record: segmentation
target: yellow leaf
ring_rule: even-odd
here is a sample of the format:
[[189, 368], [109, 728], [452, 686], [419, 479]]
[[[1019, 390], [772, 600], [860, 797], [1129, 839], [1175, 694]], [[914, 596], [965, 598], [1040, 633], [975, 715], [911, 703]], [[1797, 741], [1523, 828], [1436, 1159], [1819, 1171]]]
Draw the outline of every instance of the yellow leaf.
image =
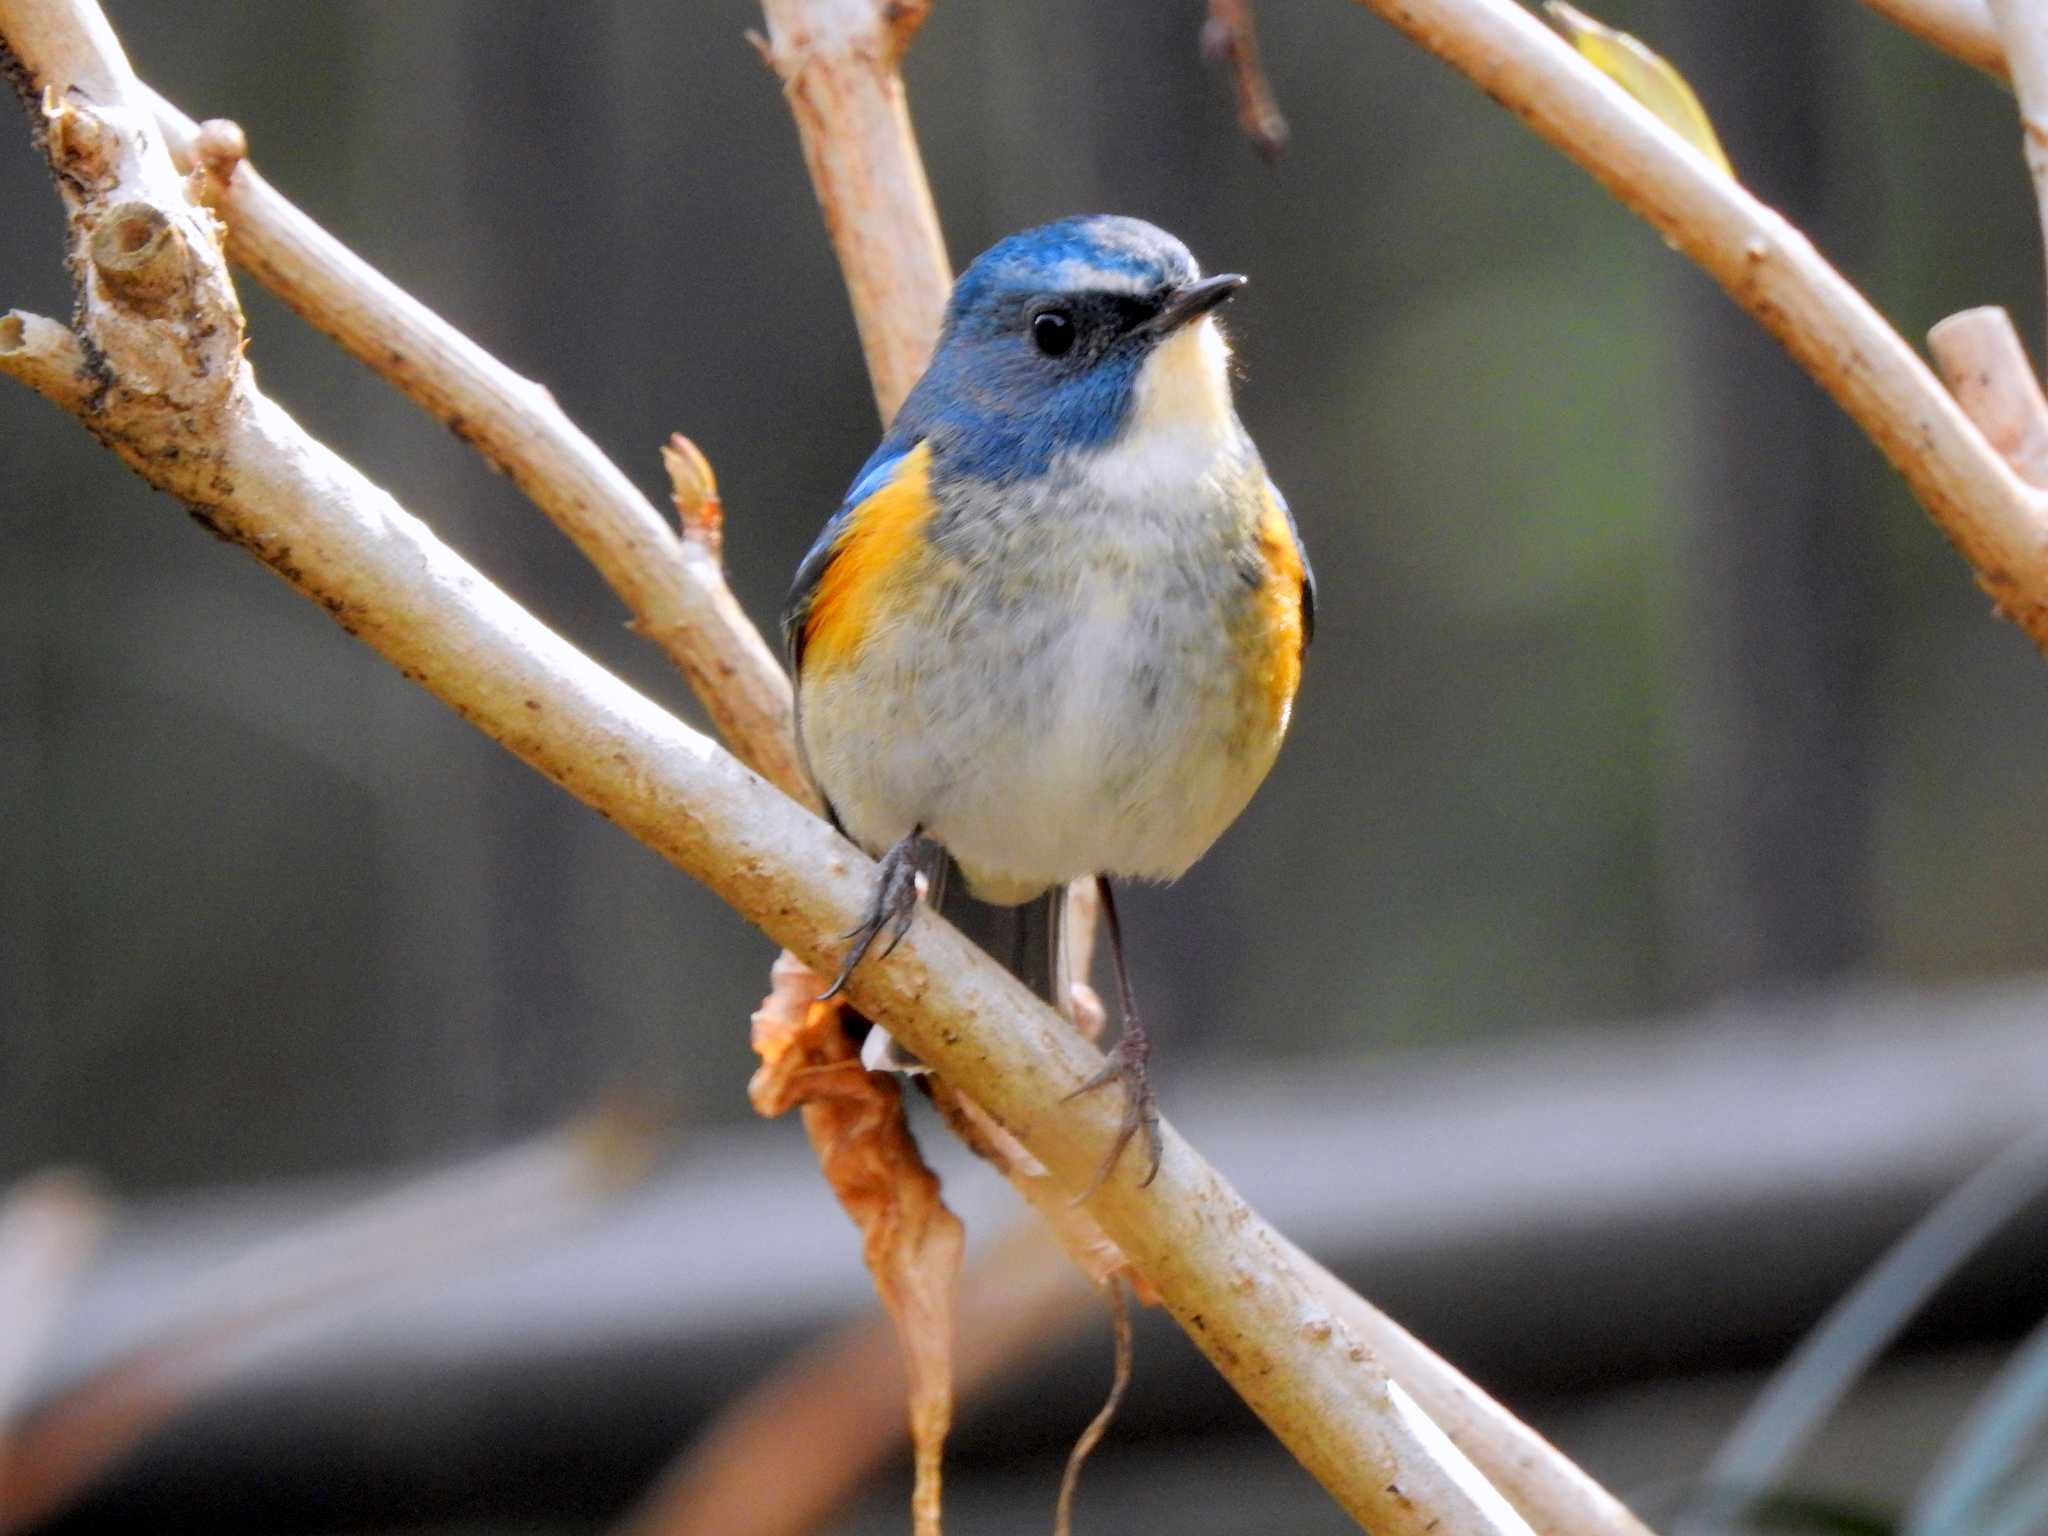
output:
[[1733, 179], [1734, 172], [1695, 93], [1675, 68], [1634, 36], [1599, 23], [1563, 0], [1544, 0], [1546, 19], [1578, 52]]

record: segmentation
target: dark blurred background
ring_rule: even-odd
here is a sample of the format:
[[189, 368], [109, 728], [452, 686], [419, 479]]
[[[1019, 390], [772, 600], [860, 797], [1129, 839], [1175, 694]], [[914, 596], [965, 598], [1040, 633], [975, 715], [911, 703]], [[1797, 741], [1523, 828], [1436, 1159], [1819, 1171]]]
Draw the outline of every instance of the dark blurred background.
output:
[[[906, 65], [914, 114], [955, 263], [1016, 228], [1078, 210], [1141, 214], [1254, 284], [1233, 311], [1242, 412], [1298, 516], [1322, 583], [1318, 633], [1291, 742], [1247, 816], [1183, 882], [1130, 901], [1136, 982], [1159, 1032], [1164, 1105], [1206, 1103], [1248, 1190], [1317, 1189], [1300, 1219], [1445, 1326], [1481, 1377], [1592, 1421], [1633, 1422], [1670, 1371], [1760, 1366], [1933, 1194], [2046, 1104], [2035, 1005], [2048, 926], [2048, 677], [1868, 443], [1745, 316], [1574, 168], [1359, 7], [1268, 5], [1261, 40], [1294, 146], [1268, 167], [1236, 132], [1225, 82], [1198, 59], [1199, 4], [939, 0]], [[21, 389], [0, 392], [7, 502], [0, 598], [0, 1175], [83, 1165], [177, 1236], [171, 1213], [249, 1203], [239, 1234], [345, 1188], [539, 1133], [629, 1084], [684, 1128], [671, 1179], [719, 1223], [690, 1148], [770, 1159], [834, 1287], [769, 1321], [692, 1317], [690, 1339], [786, 1338], [860, 1299], [855, 1241], [809, 1187], [793, 1127], [750, 1120], [746, 1026], [773, 951], [716, 900], [466, 726]], [[733, 587], [761, 623], [878, 431], [852, 324], [777, 83], [746, 43], [746, 4], [108, 3], [140, 74], [194, 116], [235, 117], [270, 180], [390, 277], [533, 378], [664, 506], [658, 443], [685, 431], [719, 472]], [[1797, 222], [1910, 339], [1956, 308], [2000, 302], [2039, 340], [2043, 268], [2011, 96], [1848, 3], [1613, 1], [1599, 14], [1665, 50], [1698, 88], [1746, 184]], [[612, 1409], [599, 1453], [502, 1405], [541, 1363], [496, 1344], [474, 1409], [419, 1429], [417, 1396], [356, 1414], [476, 1471], [453, 1488], [356, 1466], [339, 1505], [255, 1502], [243, 1425], [313, 1448], [358, 1443], [276, 1407], [322, 1396], [282, 1369], [265, 1404], [132, 1467], [105, 1520], [183, 1492], [214, 1520], [373, 1527], [454, 1517], [585, 1521], [618, 1506], [715, 1399], [698, 1345], [586, 1355], [525, 1340]], [[1431, 1162], [1325, 1092], [1328, 1142], [1231, 1141], [1231, 1083], [1383, 1082], [1404, 1061], [1459, 1115], [1461, 1063], [1519, 1062], [1527, 1133], [1459, 1137], [1539, 1167], [1576, 1128], [1543, 1095], [1610, 1051], [1641, 1053], [1705, 1149], [1669, 1185], [1715, 1181], [1719, 1249], [1648, 1181], [1631, 1197], [1637, 1271], [1580, 1252], [1601, 1227], [1559, 1186], [1490, 1227], [1421, 1210], [1402, 1254], [1383, 1251], [1362, 1190], [1432, 1187]], [[563, 538], [474, 454], [245, 280], [252, 357], [267, 390], [519, 599], [656, 697], [697, 719], [684, 688]], [[59, 207], [22, 125], [0, 133], [0, 299], [65, 314]], [[1830, 1070], [1788, 1092], [1770, 1045], [1725, 1058], [1728, 1030], [1857, 1069], [1873, 1016], [1904, 1067], [1872, 1103], [1925, 1135], [1905, 1150], [1840, 1130]], [[1989, 1274], [1934, 1338], [1991, 1348], [2043, 1300], [2038, 1247]], [[1758, 1288], [1753, 1312], [1685, 1346], [1662, 1342], [1700, 1317], [1669, 1290], [1719, 1275]], [[1823, 1157], [1739, 1173], [1753, 1091]], [[1718, 1376], [1707, 1406], [1669, 1410], [1684, 1448], [1623, 1476], [1679, 1477], [1743, 1389]], [[1070, 1358], [1074, 1410], [1030, 1446], [1050, 1456], [1092, 1408], [1107, 1361], [1099, 1342]], [[1016, 1479], [1032, 1512], [1052, 1486], [970, 1418], [984, 1488]], [[1184, 1434], [1245, 1427], [1140, 1403], [1137, 1436], [1159, 1458]], [[751, 1262], [727, 1240], [659, 1224], [676, 1270]], [[1164, 1333], [1141, 1369], [1208, 1381]], [[726, 1389], [775, 1358], [767, 1343], [719, 1357]], [[1729, 1059], [1748, 1064], [1704, 1099], [1686, 1086]], [[309, 1452], [298, 1475], [332, 1492], [334, 1463]], [[1643, 1314], [1587, 1298], [1593, 1272]], [[1326, 1509], [1284, 1477], [1308, 1530]], [[1659, 1160], [1641, 1140], [1589, 1160]], [[1162, 1499], [1168, 1462], [1138, 1461]]]

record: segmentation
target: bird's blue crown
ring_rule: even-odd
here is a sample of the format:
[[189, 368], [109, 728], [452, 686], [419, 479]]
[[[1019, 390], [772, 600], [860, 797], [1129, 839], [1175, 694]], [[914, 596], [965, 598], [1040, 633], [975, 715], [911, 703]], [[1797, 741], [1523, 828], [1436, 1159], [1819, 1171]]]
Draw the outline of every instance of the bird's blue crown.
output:
[[1068, 218], [1011, 235], [981, 254], [957, 280], [946, 312], [948, 332], [997, 315], [1012, 305], [1043, 294], [1119, 291], [1149, 293], [1199, 277], [1199, 268], [1183, 243], [1150, 223], [1128, 217], [1098, 215]]
[[[1006, 482], [1042, 475], [1059, 456], [1104, 446], [1116, 437], [1129, 415], [1134, 385], [1150, 347], [1129, 337], [1132, 320], [1158, 307], [1159, 295], [1199, 278], [1199, 268], [1183, 243], [1147, 222], [1127, 217], [1100, 215], [1064, 219], [1007, 237], [976, 258], [953, 287], [935, 357], [870, 464], [870, 472], [924, 440], [932, 445], [934, 479], [965, 478]], [[1051, 356], [1033, 342], [1033, 324], [1050, 309], [1070, 316], [1079, 330], [1071, 350]]]

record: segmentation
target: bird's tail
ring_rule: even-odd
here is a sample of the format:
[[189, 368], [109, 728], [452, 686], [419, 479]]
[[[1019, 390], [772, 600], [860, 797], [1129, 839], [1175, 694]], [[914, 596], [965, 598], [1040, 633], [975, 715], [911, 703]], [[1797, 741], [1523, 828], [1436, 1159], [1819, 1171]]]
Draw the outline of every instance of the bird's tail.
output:
[[[949, 855], [942, 855], [939, 867], [931, 873], [926, 896], [930, 905], [1064, 1016], [1069, 1013], [1069, 991], [1064, 950], [1066, 890], [1060, 886], [1015, 906], [999, 906], [979, 900], [968, 892], [966, 879]], [[870, 1070], [927, 1071], [917, 1057], [877, 1027], [869, 1036], [861, 1056]]]
[[1062, 949], [1064, 933], [1065, 889], [1060, 886], [1016, 906], [996, 906], [969, 895], [964, 877], [948, 855], [930, 893], [939, 913], [1025, 983], [1038, 997], [1065, 1012], [1065, 959]]

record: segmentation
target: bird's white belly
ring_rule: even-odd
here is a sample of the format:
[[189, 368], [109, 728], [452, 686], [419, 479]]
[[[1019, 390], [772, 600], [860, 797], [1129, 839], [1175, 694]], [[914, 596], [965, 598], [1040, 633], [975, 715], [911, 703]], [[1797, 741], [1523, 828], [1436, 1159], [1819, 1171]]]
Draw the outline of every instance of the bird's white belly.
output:
[[1185, 870], [1237, 815], [1268, 768], [1277, 744], [1246, 731], [1244, 693], [1220, 602], [1228, 593], [1130, 577], [1126, 571], [1085, 573], [1047, 593], [983, 594], [983, 615], [941, 638], [921, 624], [903, 624], [876, 638], [858, 666], [806, 687], [802, 710], [807, 750], [848, 832], [874, 853], [917, 826], [946, 847], [984, 900], [1022, 901], [1055, 884], [1096, 873], [1169, 880]]

